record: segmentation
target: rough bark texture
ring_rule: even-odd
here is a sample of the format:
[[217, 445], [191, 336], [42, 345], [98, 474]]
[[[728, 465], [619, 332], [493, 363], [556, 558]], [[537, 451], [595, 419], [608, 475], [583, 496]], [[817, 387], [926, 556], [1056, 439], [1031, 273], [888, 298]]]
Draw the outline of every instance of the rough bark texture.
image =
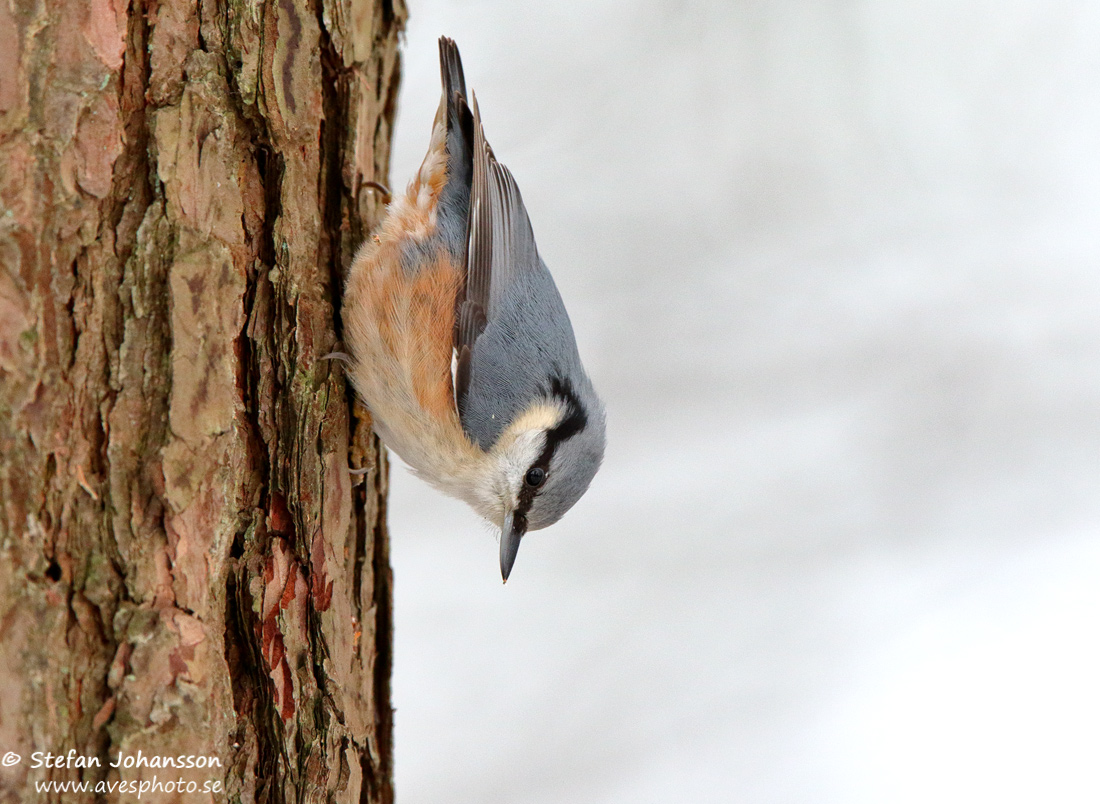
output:
[[[390, 581], [384, 514], [386, 467], [366, 422], [349, 411], [350, 396], [337, 363], [318, 359], [336, 348], [341, 270], [381, 210], [365, 180], [385, 178], [399, 69], [396, 41], [406, 15], [398, 0], [0, 0], [0, 754], [17, 753], [22, 762], [0, 766], [0, 800], [114, 801], [118, 794], [36, 793], [36, 782], [90, 781], [89, 791], [123, 780], [221, 780], [225, 794], [150, 792], [142, 800], [391, 802]], [[120, 753], [133, 757], [215, 756], [222, 766], [201, 770], [108, 767]], [[65, 757], [63, 767], [32, 767], [34, 752]], [[349, 475], [349, 429], [354, 429], [351, 463], [371, 468], [361, 481]]]

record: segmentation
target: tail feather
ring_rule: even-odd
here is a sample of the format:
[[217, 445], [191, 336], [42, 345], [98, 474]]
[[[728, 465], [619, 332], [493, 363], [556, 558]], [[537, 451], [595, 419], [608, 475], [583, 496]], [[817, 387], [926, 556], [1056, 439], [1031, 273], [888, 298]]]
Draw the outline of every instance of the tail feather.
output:
[[442, 36], [439, 41], [440, 63], [446, 115], [447, 182], [440, 199], [440, 223], [453, 255], [460, 264], [465, 260], [466, 226], [472, 177], [473, 117], [467, 98], [465, 81], [460, 54], [453, 40]]
[[[454, 41], [442, 36], [439, 41], [440, 65], [446, 114], [447, 181], [440, 196], [438, 225], [456, 263], [461, 269], [456, 297], [456, 311], [454, 339], [456, 344], [472, 341], [465, 329], [476, 325], [462, 310], [466, 298], [468, 226], [470, 197], [473, 176], [474, 119], [468, 100], [463, 68], [458, 48]], [[458, 386], [464, 392], [466, 380], [460, 355]], [[485, 326], [483, 317], [479, 326]], [[468, 370], [468, 348], [466, 364]]]
[[460, 54], [455, 42], [447, 37], [441, 37], [439, 41], [440, 64], [443, 83], [443, 90], [448, 103], [448, 110], [453, 109], [453, 100], [456, 92], [465, 100], [467, 94], [465, 85], [464, 74]]

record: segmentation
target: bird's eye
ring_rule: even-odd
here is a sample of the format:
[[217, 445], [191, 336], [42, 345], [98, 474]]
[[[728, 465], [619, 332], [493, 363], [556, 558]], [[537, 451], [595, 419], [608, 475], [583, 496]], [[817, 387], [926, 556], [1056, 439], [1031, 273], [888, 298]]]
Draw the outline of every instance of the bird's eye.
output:
[[527, 473], [525, 478], [526, 484], [534, 488], [537, 488], [545, 482], [546, 476], [545, 470], [539, 467], [532, 467]]

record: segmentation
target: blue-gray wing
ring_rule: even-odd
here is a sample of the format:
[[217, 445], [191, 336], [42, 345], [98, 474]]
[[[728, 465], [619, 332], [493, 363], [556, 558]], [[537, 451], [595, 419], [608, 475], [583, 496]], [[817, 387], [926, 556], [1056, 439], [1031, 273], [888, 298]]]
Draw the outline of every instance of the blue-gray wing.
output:
[[456, 295], [454, 342], [456, 352], [455, 391], [460, 420], [465, 433], [485, 450], [491, 447], [505, 427], [537, 397], [552, 397], [554, 387], [570, 385], [585, 409], [594, 414], [602, 410], [580, 363], [569, 319], [552, 277], [538, 254], [532, 228], [516, 182], [506, 167], [497, 161], [485, 137], [476, 98], [467, 99], [461, 59], [453, 40], [440, 38], [440, 58], [447, 127], [448, 179], [439, 200], [438, 221], [442, 242], [464, 265], [464, 280]]
[[472, 118], [471, 178], [468, 213], [464, 288], [460, 289], [456, 305], [455, 347], [457, 356], [456, 395], [461, 418], [466, 427], [465, 409], [470, 390], [474, 357], [486, 327], [492, 322], [501, 318], [520, 281], [542, 270], [531, 225], [518, 188], [509, 170], [496, 159], [485, 138], [477, 102], [475, 96], [472, 101]]
[[486, 141], [475, 96], [473, 100], [473, 163], [468, 235], [468, 295], [485, 305], [488, 318], [495, 314], [505, 293], [519, 274], [536, 270], [538, 266], [538, 254], [531, 225], [518, 188], [509, 170], [496, 159], [491, 148]]

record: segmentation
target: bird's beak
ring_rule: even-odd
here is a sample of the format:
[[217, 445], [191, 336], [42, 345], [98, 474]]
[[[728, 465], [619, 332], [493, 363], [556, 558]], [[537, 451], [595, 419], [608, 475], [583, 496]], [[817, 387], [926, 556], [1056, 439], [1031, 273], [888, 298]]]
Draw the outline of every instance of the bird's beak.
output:
[[524, 516], [517, 516], [511, 511], [506, 514], [503, 525], [500, 542], [500, 565], [503, 581], [507, 581], [516, 558], [521, 540], [527, 529], [527, 522]]

